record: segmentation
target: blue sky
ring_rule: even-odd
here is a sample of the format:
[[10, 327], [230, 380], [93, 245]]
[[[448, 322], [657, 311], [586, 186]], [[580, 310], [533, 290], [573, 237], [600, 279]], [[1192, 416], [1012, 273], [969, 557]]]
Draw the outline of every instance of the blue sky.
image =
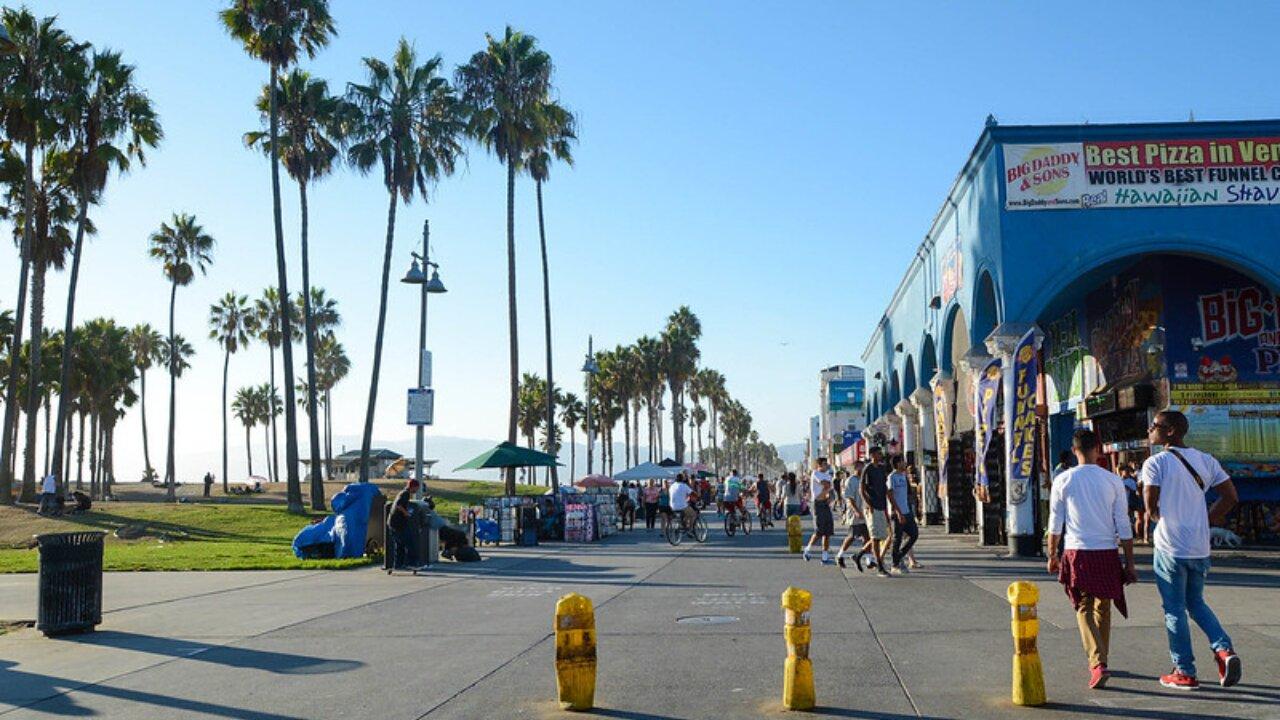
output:
[[[558, 380], [576, 392], [588, 333], [605, 347], [658, 331], [674, 307], [688, 303], [703, 321], [703, 362], [724, 371], [730, 391], [748, 406], [764, 439], [782, 444], [801, 440], [817, 404], [817, 371], [828, 364], [854, 362], [989, 112], [1005, 123], [1075, 123], [1270, 117], [1278, 111], [1269, 79], [1277, 8], [1264, 4], [1129, 3], [581, 2], [335, 2], [339, 38], [305, 67], [340, 88], [359, 77], [361, 56], [387, 57], [402, 33], [425, 55], [440, 53], [452, 69], [508, 23], [535, 35], [555, 60], [561, 99], [581, 117], [576, 168], [557, 167], [545, 188]], [[146, 167], [113, 182], [94, 218], [100, 230], [86, 254], [79, 318], [102, 315], [163, 326], [167, 293], [159, 268], [145, 255], [146, 236], [175, 211], [193, 212], [218, 242], [212, 271], [179, 292], [178, 326], [200, 353], [179, 387], [180, 454], [201, 459], [218, 446], [221, 356], [206, 335], [208, 305], [229, 289], [256, 295], [274, 279], [268, 167], [261, 156], [243, 149], [240, 134], [259, 125], [252, 103], [266, 77], [266, 68], [248, 59], [216, 22], [220, 2], [48, 0], [30, 4], [81, 39], [121, 50], [158, 107], [167, 136]], [[463, 170], [399, 213], [392, 273], [403, 274], [426, 217], [449, 294], [433, 298], [429, 344], [436, 357], [437, 421], [432, 434], [497, 439], [505, 433], [507, 371], [504, 172], [494, 159], [473, 146]], [[355, 366], [335, 396], [337, 435], [359, 435], [367, 394], [387, 196], [377, 179], [344, 170], [311, 191], [312, 275], [339, 302], [346, 322], [340, 333]], [[375, 438], [404, 439], [404, 390], [414, 379], [417, 296], [397, 282], [392, 287]], [[543, 372], [540, 272], [532, 184], [518, 185], [517, 230], [522, 369]], [[231, 359], [231, 387], [266, 381], [266, 349], [254, 348]], [[117, 434], [119, 476], [131, 479], [141, 466], [136, 413]], [[298, 285], [296, 185], [283, 185], [292, 284]], [[0, 307], [13, 306], [17, 258], [0, 255]], [[65, 276], [51, 278], [48, 319], [61, 317]], [[163, 427], [164, 396], [157, 381], [149, 404], [152, 427]], [[241, 432], [232, 431], [232, 460], [242, 456]], [[204, 471], [193, 458], [179, 468], [183, 476]]]

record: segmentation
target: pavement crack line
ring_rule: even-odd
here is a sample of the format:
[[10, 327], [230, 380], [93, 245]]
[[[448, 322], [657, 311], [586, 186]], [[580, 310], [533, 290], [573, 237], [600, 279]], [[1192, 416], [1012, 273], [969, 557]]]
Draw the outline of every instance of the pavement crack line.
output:
[[[415, 720], [422, 720], [472, 689], [521, 658], [525, 656], [550, 639], [554, 637], [554, 631], [546, 634], [522, 650], [448, 697], [425, 711]], [[665, 569], [692, 549], [692, 545], [682, 550], [658, 567], [625, 587], [603, 602], [594, 606], [597, 611], [632, 589], [642, 584], [651, 577]]]
[[841, 574], [849, 588], [850, 594], [859, 609], [862, 613], [872, 635], [889, 665], [891, 671], [916, 716], [923, 717], [921, 712], [881, 638], [870, 618], [869, 614], [854, 589], [848, 575], [843, 572]]

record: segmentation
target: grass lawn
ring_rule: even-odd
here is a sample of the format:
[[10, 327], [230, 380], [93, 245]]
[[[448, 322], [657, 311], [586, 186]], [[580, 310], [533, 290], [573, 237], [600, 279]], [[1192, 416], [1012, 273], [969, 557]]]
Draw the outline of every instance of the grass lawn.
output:
[[[290, 549], [293, 537], [307, 522], [324, 514], [310, 513], [304, 517], [289, 514], [280, 502], [263, 495], [264, 503], [223, 502], [218, 498], [174, 504], [151, 501], [127, 501], [95, 504], [93, 511], [82, 515], [56, 519], [37, 516], [32, 506], [0, 507], [0, 573], [35, 572], [38, 561], [38, 551], [27, 548], [34, 534], [98, 529], [108, 532], [104, 556], [105, 570], [158, 570], [334, 569], [369, 564], [368, 558], [329, 560], [298, 560]], [[495, 483], [443, 480], [429, 483], [441, 515], [452, 522], [461, 506], [482, 503], [484, 497], [500, 494], [501, 486]], [[114, 533], [122, 527], [143, 533], [135, 539], [119, 539]], [[520, 486], [520, 494], [540, 494], [544, 488]]]

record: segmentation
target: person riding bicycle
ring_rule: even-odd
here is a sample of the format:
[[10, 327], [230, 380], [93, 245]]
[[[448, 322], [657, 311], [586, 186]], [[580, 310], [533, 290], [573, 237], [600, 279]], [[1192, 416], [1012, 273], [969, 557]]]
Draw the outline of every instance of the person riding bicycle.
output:
[[764, 473], [759, 473], [755, 485], [755, 493], [756, 501], [763, 527], [772, 525], [771, 514], [771, 485], [765, 478]]
[[723, 501], [724, 512], [729, 512], [738, 511], [742, 517], [746, 517], [746, 511], [742, 496], [744, 488], [742, 478], [738, 476], [738, 472], [735, 468], [724, 482]]
[[685, 528], [692, 528], [699, 514], [696, 505], [698, 494], [690, 485], [684, 474], [680, 472], [668, 491], [672, 513], [679, 513]]

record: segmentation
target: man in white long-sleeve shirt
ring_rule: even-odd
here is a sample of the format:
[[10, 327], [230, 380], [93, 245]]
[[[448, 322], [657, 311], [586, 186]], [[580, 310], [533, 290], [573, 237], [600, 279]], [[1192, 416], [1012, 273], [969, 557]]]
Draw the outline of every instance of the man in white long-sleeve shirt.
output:
[[[1053, 482], [1050, 504], [1048, 572], [1057, 574], [1076, 610], [1078, 624], [1090, 669], [1089, 688], [1103, 688], [1110, 676], [1107, 666], [1112, 604], [1127, 618], [1123, 586], [1136, 581], [1131, 527], [1128, 521], [1126, 491], [1120, 477], [1096, 465], [1100, 448], [1097, 435], [1091, 430], [1077, 430], [1073, 437], [1073, 451], [1078, 460], [1077, 466], [1062, 473]], [[1122, 568], [1117, 551], [1117, 538], [1124, 551], [1126, 563]], [[1064, 548], [1061, 559], [1058, 548]]]

